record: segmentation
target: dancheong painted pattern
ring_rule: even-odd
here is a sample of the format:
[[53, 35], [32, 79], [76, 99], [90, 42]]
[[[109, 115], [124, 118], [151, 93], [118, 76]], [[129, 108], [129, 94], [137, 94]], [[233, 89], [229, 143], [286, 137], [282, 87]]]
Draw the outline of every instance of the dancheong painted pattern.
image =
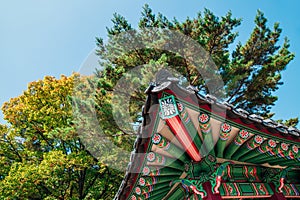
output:
[[235, 109], [231, 104], [221, 103], [211, 96], [201, 96], [194, 90], [181, 88], [173, 78], [159, 85], [151, 85], [147, 90], [148, 97], [143, 112], [144, 119], [141, 130], [135, 144], [135, 148], [126, 175], [115, 199], [126, 200], [138, 200], [143, 199], [160, 200], [164, 199], [173, 200], [188, 199], [192, 200], [203, 199], [300, 199], [300, 131], [291, 127], [286, 127], [269, 119], [265, 120], [259, 116], [252, 115], [241, 109]]

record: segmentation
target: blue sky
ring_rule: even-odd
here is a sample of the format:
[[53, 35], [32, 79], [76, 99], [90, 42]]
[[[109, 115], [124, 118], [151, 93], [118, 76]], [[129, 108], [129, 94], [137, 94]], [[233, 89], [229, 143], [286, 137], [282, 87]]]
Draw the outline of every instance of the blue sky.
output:
[[[135, 26], [140, 17], [142, 6], [147, 2], [155, 12], [161, 12], [169, 18], [175, 17], [180, 20], [184, 20], [187, 16], [194, 17], [198, 11], [208, 8], [218, 15], [224, 15], [228, 10], [232, 10], [233, 16], [243, 18], [242, 24], [237, 30], [241, 33], [237, 40], [245, 42], [254, 26], [253, 22], [257, 9], [262, 10], [269, 21], [270, 27], [275, 22], [279, 21], [283, 30], [282, 35], [288, 37], [291, 42], [291, 50], [296, 53], [296, 58], [289, 64], [287, 69], [283, 74], [284, 85], [276, 93], [279, 99], [273, 109], [276, 114], [274, 119], [296, 117], [300, 117], [300, 108], [299, 104], [300, 96], [299, 92], [300, 80], [298, 76], [300, 72], [300, 30], [299, 13], [300, 1], [294, 0], [285, 1], [281, 0], [245, 0], [241, 1], [235, 0], [188, 0], [184, 1], [160, 0], [145, 1], [141, 0], [85, 0], [29, 0], [23, 1], [12, 0], [1, 2], [0, 11], [0, 83], [1, 87], [0, 94], [0, 104], [21, 94], [29, 82], [40, 79], [47, 75], [58, 77], [62, 74], [69, 75], [73, 72], [78, 71], [81, 65], [91, 51], [95, 46], [95, 36], [106, 37], [106, 26], [111, 26], [112, 15], [116, 12], [124, 16]], [[0, 114], [0, 123], [4, 123], [2, 114]]]

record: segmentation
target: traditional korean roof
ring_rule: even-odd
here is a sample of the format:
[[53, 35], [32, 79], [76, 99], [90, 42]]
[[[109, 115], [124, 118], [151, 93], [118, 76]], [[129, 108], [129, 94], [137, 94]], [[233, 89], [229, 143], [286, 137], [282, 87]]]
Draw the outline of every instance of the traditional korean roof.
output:
[[182, 88], [174, 78], [159, 84], [153, 84], [145, 91], [148, 95], [143, 111], [143, 122], [132, 153], [125, 177], [115, 199], [158, 199], [209, 199], [209, 195], [215, 195], [213, 199], [224, 198], [265, 198], [277, 195], [292, 198], [300, 198], [300, 131], [293, 127], [287, 127], [270, 119], [264, 119], [225, 102], [220, 102], [214, 97], [210, 95], [202, 96], [193, 87]]

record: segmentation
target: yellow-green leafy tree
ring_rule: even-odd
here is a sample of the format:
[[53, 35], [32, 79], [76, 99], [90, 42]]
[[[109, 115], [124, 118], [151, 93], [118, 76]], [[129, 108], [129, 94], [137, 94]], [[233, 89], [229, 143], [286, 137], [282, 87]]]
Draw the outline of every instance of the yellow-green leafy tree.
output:
[[6, 126], [1, 125], [0, 130], [0, 199], [109, 199], [113, 198], [114, 193], [110, 190], [120, 183], [121, 177], [116, 171], [110, 169], [97, 159], [90, 154], [81, 140], [80, 134], [75, 125], [73, 114], [71, 97], [74, 90], [74, 83], [82, 78], [77, 74], [74, 74], [69, 77], [63, 76], [58, 79], [48, 76], [41, 80], [29, 83], [28, 88], [23, 94], [5, 103], [2, 108], [4, 116], [8, 123]]

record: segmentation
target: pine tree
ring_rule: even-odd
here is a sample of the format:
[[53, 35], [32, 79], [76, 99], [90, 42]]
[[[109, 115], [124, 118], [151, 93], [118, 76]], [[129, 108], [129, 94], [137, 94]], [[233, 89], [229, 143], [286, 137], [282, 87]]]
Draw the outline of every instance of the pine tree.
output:
[[[173, 69], [183, 75], [187, 83], [197, 88], [205, 94], [209, 93], [215, 95], [233, 105], [255, 114], [261, 115], [267, 118], [273, 116], [271, 109], [278, 97], [273, 94], [283, 83], [281, 79], [281, 73], [286, 67], [290, 61], [294, 58], [294, 54], [289, 50], [290, 45], [289, 40], [285, 38], [282, 45], [279, 44], [282, 30], [279, 26], [279, 23], [275, 23], [272, 28], [268, 28], [267, 19], [261, 11], [258, 11], [255, 20], [255, 26], [245, 44], [237, 43], [236, 47], [231, 52], [229, 47], [233, 46], [238, 34], [235, 30], [241, 23], [242, 19], [234, 18], [229, 11], [225, 16], [219, 17], [213, 14], [210, 10], [206, 9], [193, 18], [188, 18], [181, 23], [177, 19], [169, 20], [159, 12], [156, 16], [148, 6], [149, 5], [145, 5], [142, 12], [138, 26], [135, 30], [123, 16], [116, 14], [112, 20], [113, 24], [112, 28], [107, 28], [109, 41], [106, 45], [101, 38], [97, 38], [98, 54], [104, 70], [95, 72], [99, 79], [98, 87], [102, 89], [98, 96], [98, 103], [102, 106], [102, 100], [107, 97], [110, 92], [112, 92], [119, 79], [127, 72], [139, 65], [156, 64], [163, 65]], [[147, 31], [147, 28], [151, 28], [166, 29], [180, 32], [194, 40], [204, 48], [217, 66], [217, 70], [215, 73], [220, 75], [224, 83], [223, 94], [211, 93], [206, 86], [204, 81], [199, 73], [190, 62], [174, 53], [156, 48], [135, 49], [129, 52], [124, 52], [123, 46], [119, 43], [112, 39], [123, 33], [129, 32], [133, 35], [131, 39], [137, 42], [139, 38], [152, 42], [156, 35]], [[136, 119], [139, 117], [137, 113], [144, 100], [143, 90], [147, 87], [144, 85], [138, 90], [136, 90], [134, 94], [130, 94], [133, 101], [132, 106], [132, 117]], [[138, 81], [147, 80], [151, 73], [146, 74]], [[295, 122], [287, 125], [295, 125], [297, 120], [291, 120]], [[129, 42], [124, 45], [130, 45]]]

